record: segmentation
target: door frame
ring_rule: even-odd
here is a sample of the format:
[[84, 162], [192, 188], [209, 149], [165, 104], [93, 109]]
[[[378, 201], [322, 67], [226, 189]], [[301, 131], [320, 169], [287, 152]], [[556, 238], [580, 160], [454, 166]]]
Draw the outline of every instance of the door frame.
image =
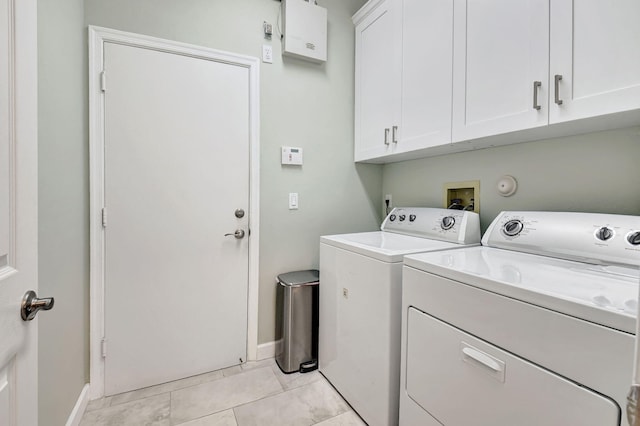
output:
[[258, 337], [259, 219], [259, 189], [260, 159], [259, 142], [260, 138], [259, 83], [260, 61], [256, 58], [154, 37], [94, 26], [89, 26], [89, 114], [90, 190], [90, 399], [96, 399], [104, 396], [105, 375], [105, 361], [102, 355], [105, 318], [104, 293], [105, 287], [105, 248], [104, 229], [102, 225], [102, 210], [104, 206], [104, 98], [102, 90], [102, 73], [104, 62], [104, 43], [109, 42], [231, 64], [247, 68], [249, 72], [249, 124], [250, 128], [249, 177], [250, 184], [249, 205], [249, 226], [250, 230], [248, 284], [247, 360], [255, 360], [257, 356]]

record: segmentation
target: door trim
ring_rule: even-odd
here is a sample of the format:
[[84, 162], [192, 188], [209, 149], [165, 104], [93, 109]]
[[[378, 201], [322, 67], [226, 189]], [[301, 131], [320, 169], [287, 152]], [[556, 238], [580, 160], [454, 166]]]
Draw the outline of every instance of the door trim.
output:
[[259, 188], [260, 162], [259, 141], [260, 137], [259, 94], [259, 58], [235, 54], [199, 46], [137, 34], [93, 26], [89, 26], [89, 128], [90, 150], [90, 384], [90, 399], [96, 399], [104, 396], [105, 372], [105, 363], [102, 354], [102, 341], [104, 334], [104, 275], [105, 269], [104, 254], [104, 231], [102, 225], [102, 210], [104, 203], [104, 99], [101, 87], [101, 76], [104, 58], [104, 43], [109, 42], [227, 63], [244, 67], [249, 70], [250, 98], [250, 141], [249, 166], [250, 170], [249, 227], [250, 231], [249, 250], [248, 293], [247, 360], [255, 360], [257, 356], [258, 331], [259, 225]]

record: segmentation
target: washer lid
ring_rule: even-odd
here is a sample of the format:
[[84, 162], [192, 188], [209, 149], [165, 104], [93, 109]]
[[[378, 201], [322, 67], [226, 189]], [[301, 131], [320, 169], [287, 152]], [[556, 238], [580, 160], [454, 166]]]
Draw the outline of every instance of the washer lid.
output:
[[415, 254], [405, 257], [405, 265], [427, 272], [562, 313], [623, 331], [635, 334], [638, 297], [639, 273], [636, 268], [631, 267], [596, 265], [488, 247], [472, 247], [440, 253]]
[[371, 232], [334, 235], [321, 237], [321, 243], [337, 247], [389, 263], [402, 262], [403, 258], [406, 254], [416, 253], [439, 250], [447, 250], [457, 248], [466, 247], [460, 244], [398, 234], [390, 232], [378, 231]]

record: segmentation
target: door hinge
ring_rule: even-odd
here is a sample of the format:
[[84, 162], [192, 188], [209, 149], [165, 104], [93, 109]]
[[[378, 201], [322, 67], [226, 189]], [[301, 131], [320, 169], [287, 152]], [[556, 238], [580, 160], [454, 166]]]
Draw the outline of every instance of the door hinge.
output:
[[101, 353], [103, 358], [106, 357], [107, 351], [107, 341], [104, 337], [101, 341]]
[[103, 228], [106, 228], [107, 226], [107, 212], [106, 208], [102, 208], [102, 224]]
[[103, 70], [100, 75], [100, 84], [101, 90], [102, 92], [106, 92], [106, 72]]

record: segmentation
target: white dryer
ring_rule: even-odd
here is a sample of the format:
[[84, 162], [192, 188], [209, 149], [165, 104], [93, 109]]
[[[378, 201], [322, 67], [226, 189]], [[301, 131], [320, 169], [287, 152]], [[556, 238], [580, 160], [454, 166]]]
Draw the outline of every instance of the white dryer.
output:
[[403, 277], [400, 425], [453, 426], [529, 426], [552, 425], [610, 426], [627, 424], [623, 408], [632, 373], [640, 259], [640, 217], [616, 215], [548, 212], [503, 212], [493, 222], [482, 238], [482, 246], [447, 252], [406, 256]]
[[479, 216], [473, 212], [427, 208], [396, 208], [385, 218], [380, 231], [326, 236], [321, 237], [320, 249], [319, 354], [319, 369], [355, 410], [371, 426], [398, 424], [398, 413], [400, 354], [402, 261], [405, 254], [442, 250], [449, 250], [472, 245], [479, 245], [480, 238]]

